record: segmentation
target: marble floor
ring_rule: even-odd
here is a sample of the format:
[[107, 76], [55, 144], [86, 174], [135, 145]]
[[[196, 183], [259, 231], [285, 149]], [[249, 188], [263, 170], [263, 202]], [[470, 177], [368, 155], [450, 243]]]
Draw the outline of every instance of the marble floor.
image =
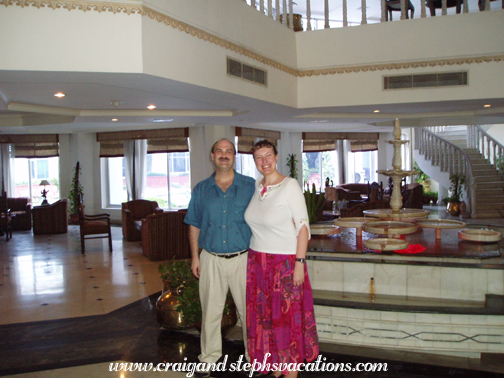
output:
[[[196, 361], [199, 350], [199, 334], [194, 330], [174, 332], [161, 329], [156, 322], [154, 305], [162, 285], [157, 270], [159, 262], [151, 262], [141, 254], [141, 242], [124, 242], [121, 227], [113, 227], [113, 253], [109, 253], [106, 239], [86, 240], [86, 255], [80, 253], [78, 227], [70, 226], [68, 234], [35, 236], [29, 231], [16, 231], [8, 243], [3, 236], [0, 241], [0, 376], [31, 377], [150, 377], [163, 376], [171, 378], [185, 377], [186, 373], [174, 371], [162, 372], [112, 372], [108, 370], [110, 363], [123, 361], [148, 363]], [[504, 376], [504, 364], [499, 356], [487, 356], [479, 360], [360, 348], [323, 343], [320, 353], [329, 361], [343, 363], [374, 362], [388, 363], [388, 372], [357, 372], [358, 377], [491, 377]], [[224, 339], [224, 353], [236, 361], [244, 351], [236, 328]], [[356, 377], [356, 372], [314, 372], [303, 375], [309, 377]], [[244, 376], [227, 371], [214, 373], [216, 377]], [[501, 220], [492, 221], [488, 224], [504, 225]]]

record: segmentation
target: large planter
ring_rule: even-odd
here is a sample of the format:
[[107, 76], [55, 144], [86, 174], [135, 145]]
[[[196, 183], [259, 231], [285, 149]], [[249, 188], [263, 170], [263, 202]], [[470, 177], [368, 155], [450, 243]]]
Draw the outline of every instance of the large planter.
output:
[[182, 285], [175, 289], [170, 289], [168, 285], [165, 284], [161, 295], [156, 302], [156, 311], [158, 323], [164, 328], [175, 330], [191, 328], [193, 325], [186, 322], [183, 317], [183, 314], [178, 312], [176, 309], [180, 302], [179, 296], [181, 295], [184, 288]]
[[448, 202], [447, 207], [447, 212], [452, 216], [458, 216], [460, 213], [460, 202], [456, 201], [451, 201], [453, 202]]
[[70, 214], [70, 220], [73, 225], [79, 225], [79, 215], [78, 213], [76, 214]]

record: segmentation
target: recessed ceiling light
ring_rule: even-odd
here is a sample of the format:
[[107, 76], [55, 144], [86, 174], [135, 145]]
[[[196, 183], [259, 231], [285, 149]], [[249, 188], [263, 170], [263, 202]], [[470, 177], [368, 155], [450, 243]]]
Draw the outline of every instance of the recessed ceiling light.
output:
[[57, 92], [59, 93], [55, 93], [54, 96], [60, 98], [65, 97], [65, 94], [61, 92]]
[[160, 123], [165, 122], [171, 122], [174, 120], [172, 119], [153, 119], [152, 122]]
[[116, 118], [111, 119], [112, 122], [116, 122], [119, 120]]
[[146, 107], [150, 110], [152, 110], [156, 108], [156, 107], [157, 106], [152, 104]]
[[491, 105], [489, 104], [485, 104], [484, 107], [491, 107]]
[[374, 110], [374, 113], [379, 113], [381, 111], [379, 110]]

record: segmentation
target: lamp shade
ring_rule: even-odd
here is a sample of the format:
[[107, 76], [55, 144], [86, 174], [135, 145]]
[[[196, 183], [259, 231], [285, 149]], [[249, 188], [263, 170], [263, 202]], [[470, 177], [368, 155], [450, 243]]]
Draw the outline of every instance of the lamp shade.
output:
[[49, 180], [42, 180], [39, 185], [40, 186], [52, 185], [47, 181]]

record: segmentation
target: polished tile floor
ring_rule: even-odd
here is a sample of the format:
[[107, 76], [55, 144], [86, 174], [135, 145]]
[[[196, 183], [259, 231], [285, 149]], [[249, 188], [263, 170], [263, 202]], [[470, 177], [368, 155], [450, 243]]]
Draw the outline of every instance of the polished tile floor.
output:
[[[81, 254], [77, 227], [69, 226], [69, 234], [34, 236], [29, 231], [15, 232], [8, 244], [3, 237], [0, 242], [0, 376], [33, 377], [151, 377], [162, 376], [177, 378], [187, 374], [178, 372], [108, 372], [109, 363], [119, 361], [157, 363], [195, 361], [199, 352], [199, 334], [193, 330], [174, 332], [161, 329], [156, 322], [154, 304], [161, 288], [157, 267], [159, 263], [150, 261], [141, 254], [141, 242], [123, 242], [121, 228], [113, 227], [113, 253], [109, 253], [106, 238], [86, 241], [86, 255]], [[484, 360], [479, 360], [438, 356], [420, 356], [414, 353], [385, 351], [321, 344], [322, 355], [329, 361], [344, 363], [371, 362], [388, 362], [388, 372], [374, 373], [357, 373], [357, 376], [390, 377], [495, 377], [504, 372], [501, 356], [486, 356]], [[224, 342], [224, 352], [229, 355], [230, 361], [238, 359], [243, 349], [236, 329]], [[356, 376], [355, 372], [345, 373], [307, 373], [306, 377]], [[237, 373], [219, 372], [216, 377], [234, 377]], [[500, 220], [491, 223], [503, 225]]]

